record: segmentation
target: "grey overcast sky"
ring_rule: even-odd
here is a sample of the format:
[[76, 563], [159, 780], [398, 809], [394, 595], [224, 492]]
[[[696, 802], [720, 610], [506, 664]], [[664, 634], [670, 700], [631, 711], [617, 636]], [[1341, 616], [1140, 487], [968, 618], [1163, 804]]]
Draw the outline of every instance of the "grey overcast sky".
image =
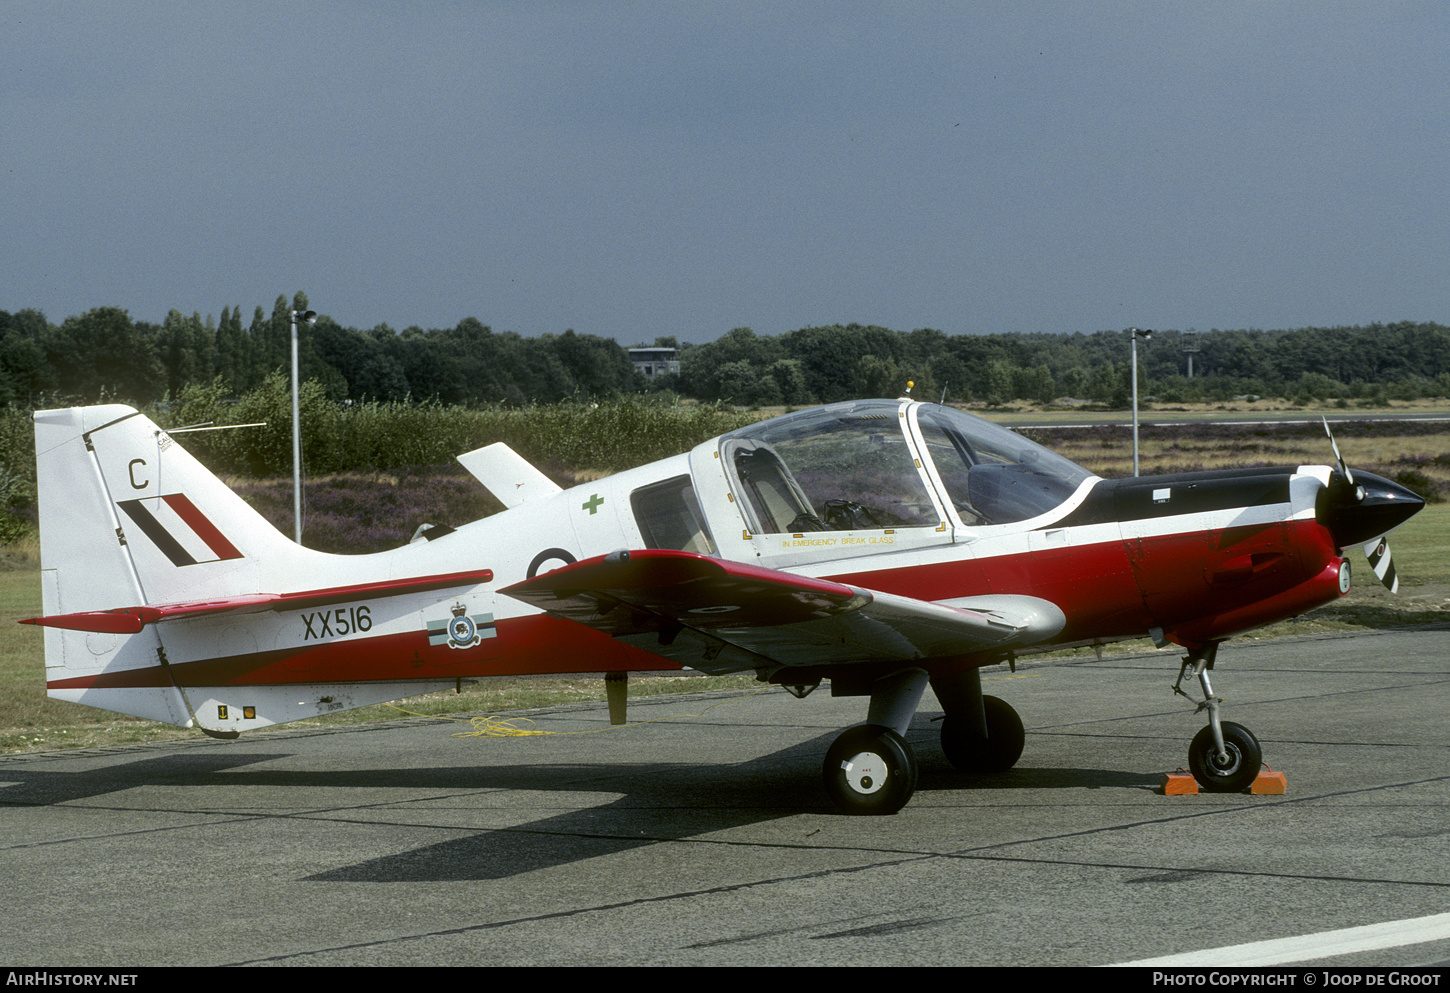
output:
[[1405, 320], [1450, 322], [1450, 4], [1438, 2], [1100, 2], [744, 2], [437, 2], [146, 2], [3, 0], [0, 4], [0, 218], [0, 310], [41, 309], [53, 323], [98, 306], [122, 306], [137, 320], [261, 305], [303, 289], [314, 308], [347, 326], [450, 327], [466, 316], [525, 336], [571, 328], [633, 344], [665, 335], [706, 342], [741, 324], [768, 335], [813, 325], [854, 322], [955, 333], [1295, 327]]

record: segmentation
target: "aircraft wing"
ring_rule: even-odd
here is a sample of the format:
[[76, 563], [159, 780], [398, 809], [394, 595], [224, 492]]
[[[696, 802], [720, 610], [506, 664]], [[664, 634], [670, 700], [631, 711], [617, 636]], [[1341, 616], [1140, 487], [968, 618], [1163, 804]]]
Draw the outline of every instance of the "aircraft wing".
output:
[[278, 611], [330, 605], [365, 598], [381, 598], [477, 584], [490, 581], [493, 575], [491, 569], [279, 594], [245, 594], [216, 599], [169, 604], [158, 604], [21, 619], [22, 623], [94, 632], [134, 634], [150, 623], [188, 617], [235, 612], [244, 613], [267, 610]]
[[500, 592], [685, 666], [713, 674], [763, 667], [838, 665], [958, 656], [1036, 642], [1059, 631], [1064, 618], [1054, 605], [1029, 596], [983, 598], [980, 606], [965, 600], [949, 606], [679, 551], [645, 550], [613, 553], [572, 564], [506, 588]]

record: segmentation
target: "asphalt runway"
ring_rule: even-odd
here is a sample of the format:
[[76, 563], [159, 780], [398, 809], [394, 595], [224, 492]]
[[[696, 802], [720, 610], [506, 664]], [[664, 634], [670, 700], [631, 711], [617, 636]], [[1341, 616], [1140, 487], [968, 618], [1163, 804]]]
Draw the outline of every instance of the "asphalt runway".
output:
[[[987, 688], [1019, 709], [1029, 732], [1023, 760], [1010, 773], [973, 780], [952, 772], [936, 745], [936, 702], [928, 695], [910, 735], [923, 765], [918, 793], [898, 816], [865, 819], [836, 814], [821, 787], [820, 761], [838, 731], [865, 718], [865, 700], [817, 693], [801, 702], [782, 692], [631, 700], [631, 720], [672, 719], [608, 730], [604, 701], [531, 715], [541, 731], [601, 733], [501, 738], [455, 736], [470, 726], [420, 718], [353, 729], [261, 732], [240, 739], [17, 756], [0, 760], [0, 874], [7, 891], [0, 960], [23, 966], [340, 965], [1084, 966], [1121, 963], [1445, 914], [1450, 908], [1450, 627], [1361, 636], [1231, 642], [1220, 651], [1214, 689], [1226, 699], [1224, 716], [1256, 731], [1270, 766], [1287, 774], [1287, 795], [1161, 795], [1161, 775], [1186, 763], [1187, 743], [1205, 719], [1169, 690], [1178, 668], [1172, 651], [986, 670]], [[1429, 929], [1340, 956], [1309, 937], [1278, 954], [1299, 965], [1442, 965], [1450, 960], [1450, 932], [1432, 921]], [[1208, 960], [1233, 965], [1235, 952], [1210, 951]]]

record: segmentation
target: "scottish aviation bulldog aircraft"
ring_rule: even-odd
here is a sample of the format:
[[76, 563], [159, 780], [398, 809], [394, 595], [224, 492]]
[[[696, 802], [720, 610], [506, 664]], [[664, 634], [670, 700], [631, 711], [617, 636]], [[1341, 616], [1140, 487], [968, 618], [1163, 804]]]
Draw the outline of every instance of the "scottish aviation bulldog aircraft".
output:
[[850, 813], [896, 812], [914, 792], [918, 763], [903, 737], [928, 684], [946, 713], [939, 734], [947, 759], [967, 773], [1008, 770], [1022, 754], [1024, 725], [1010, 705], [982, 693], [979, 670], [1036, 650], [1144, 637], [1187, 650], [1178, 679], [1197, 678], [1209, 722], [1190, 744], [1190, 768], [1207, 790], [1244, 790], [1260, 769], [1260, 745], [1247, 729], [1221, 719], [1209, 678], [1219, 644], [1229, 636], [1309, 610], [1346, 593], [1351, 575], [1343, 550], [1365, 545], [1381, 579], [1394, 586], [1384, 535], [1422, 507], [1421, 499], [1393, 482], [1337, 464], [1105, 480], [1009, 430], [946, 407], [903, 399], [839, 403], [774, 418], [714, 439], [672, 458], [564, 491], [501, 443], [459, 457], [508, 509], [460, 528], [423, 528], [408, 546], [369, 555], [333, 555], [306, 549], [285, 538], [146, 417], [119, 405], [36, 413], [44, 613], [49, 696], [225, 736], [501, 674], [693, 669], [713, 674], [749, 671], [802, 697], [826, 680], [833, 694], [869, 697], [865, 723], [844, 732], [827, 751], [823, 778], [833, 802]]

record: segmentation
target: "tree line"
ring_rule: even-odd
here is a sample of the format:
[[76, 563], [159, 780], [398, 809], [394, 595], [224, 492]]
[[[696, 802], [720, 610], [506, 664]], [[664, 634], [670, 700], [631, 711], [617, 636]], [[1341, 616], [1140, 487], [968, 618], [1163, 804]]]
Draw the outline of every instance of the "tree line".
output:
[[[797, 405], [900, 393], [911, 380], [917, 399], [996, 403], [1069, 397], [1120, 406], [1127, 402], [1130, 377], [1129, 342], [1122, 331], [1084, 333], [947, 334], [935, 328], [903, 332], [858, 324], [809, 327], [770, 337], [739, 327], [706, 344], [693, 345], [662, 337], [653, 344], [679, 347], [680, 373], [647, 381], [634, 370], [625, 348], [612, 339], [566, 331], [532, 338], [494, 330], [471, 316], [452, 328], [395, 330], [383, 324], [363, 332], [323, 317], [299, 330], [300, 376], [317, 383], [328, 401], [433, 402], [462, 406], [509, 405], [606, 398], [653, 390], [748, 406]], [[307, 296], [278, 296], [269, 315], [259, 305], [245, 324], [240, 307], [224, 307], [218, 319], [172, 310], [159, 325], [134, 320], [121, 308], [99, 307], [54, 325], [35, 309], [0, 314], [0, 406], [31, 407], [115, 399], [144, 404], [179, 396], [186, 387], [203, 384], [240, 398], [290, 366], [290, 311], [308, 309]], [[1450, 396], [1450, 328], [1432, 323], [1399, 323], [1349, 327], [1158, 333], [1138, 347], [1140, 393], [1162, 401], [1217, 400], [1246, 393], [1309, 400]]]
[[[997, 404], [1023, 400], [1047, 403], [1065, 396], [1119, 407], [1127, 405], [1131, 379], [1130, 341], [1124, 332], [951, 335], [929, 328], [907, 333], [853, 324], [807, 328], [771, 337], [738, 327], [713, 342], [687, 349], [681, 356], [678, 391], [700, 399], [764, 405], [822, 402], [861, 396], [895, 396], [912, 380], [917, 399]], [[1400, 399], [1450, 395], [1450, 328], [1436, 324], [1405, 322], [1364, 326], [1265, 331], [1157, 332], [1137, 348], [1139, 392], [1165, 402], [1221, 400], [1244, 394], [1311, 400], [1363, 398]]]
[[[223, 307], [220, 320], [172, 310], [160, 325], [133, 320], [122, 308], [100, 307], [52, 326], [39, 311], [0, 312], [0, 405], [43, 406], [63, 402], [93, 402], [106, 398], [144, 404], [179, 395], [188, 385], [216, 384], [235, 397], [257, 390], [278, 370], [290, 370], [291, 310], [307, 311], [307, 296], [299, 291], [291, 300], [279, 295], [269, 316], [259, 305], [246, 325], [239, 308]], [[512, 333], [497, 333], [471, 316], [452, 328], [425, 330], [413, 326], [399, 333], [384, 324], [362, 332], [321, 315], [314, 325], [298, 325], [299, 378], [318, 383], [330, 401], [433, 401], [451, 405], [519, 404], [627, 394], [645, 388], [624, 350], [614, 340], [571, 331], [528, 338]]]

